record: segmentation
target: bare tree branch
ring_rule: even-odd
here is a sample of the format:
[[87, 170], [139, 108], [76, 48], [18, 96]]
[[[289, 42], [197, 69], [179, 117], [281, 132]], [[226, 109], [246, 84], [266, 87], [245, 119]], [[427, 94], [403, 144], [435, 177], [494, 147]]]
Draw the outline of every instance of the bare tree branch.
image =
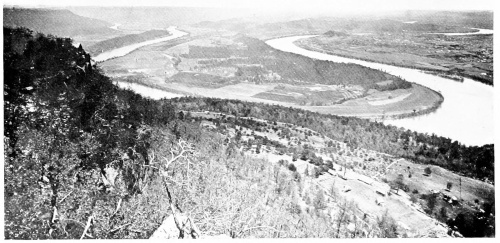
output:
[[107, 232], [109, 233], [114, 232], [123, 228], [131, 224], [132, 223], [129, 223], [122, 225]]
[[81, 240], [87, 235], [86, 233], [90, 227], [93, 219], [93, 215], [92, 215], [90, 216], [89, 216], [88, 220], [82, 235], [80, 239]]

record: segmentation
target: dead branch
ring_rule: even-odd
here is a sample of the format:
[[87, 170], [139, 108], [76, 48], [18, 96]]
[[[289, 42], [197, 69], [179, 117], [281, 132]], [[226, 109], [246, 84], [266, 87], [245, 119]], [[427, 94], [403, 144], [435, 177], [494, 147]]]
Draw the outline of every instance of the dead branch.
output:
[[53, 209], [54, 209], [51, 220], [51, 221], [49, 222], [54, 223], [57, 218], [58, 215], [57, 210], [57, 209], [54, 205]]
[[88, 220], [82, 235], [80, 239], [81, 240], [87, 235], [86, 233], [90, 227], [93, 219], [93, 215], [92, 215], [90, 216], [89, 216]]
[[[172, 212], [172, 215], [176, 226], [179, 231], [179, 238], [184, 238], [184, 234], [190, 234], [194, 238], [198, 238], [202, 235], [199, 230], [190, 217], [185, 215], [182, 213], [178, 214], [175, 209], [172, 196], [169, 189], [167, 179], [177, 184], [185, 185], [188, 182], [178, 182], [174, 180], [168, 176], [168, 170], [170, 165], [174, 162], [181, 158], [187, 158], [187, 155], [193, 153], [192, 145], [185, 141], [180, 139], [177, 144], [177, 148], [172, 148], [170, 152], [171, 154], [170, 159], [163, 157], [166, 162], [163, 166], [157, 168], [163, 176], [163, 183], [167, 193], [169, 206]], [[189, 169], [189, 160], [188, 163], [188, 171]]]
[[131, 224], [132, 223], [129, 223], [125, 224], [116, 228], [113, 229], [107, 232], [109, 233], [117, 231]]
[[[180, 139], [177, 145], [178, 145], [177, 148], [171, 148], [173, 149], [169, 152], [171, 153], [171, 158], [169, 159], [165, 157], [162, 157], [166, 160], [165, 169], [166, 170], [167, 170], [171, 163], [172, 163], [178, 159], [186, 156], [187, 153], [192, 153], [193, 151], [192, 145], [185, 141], [181, 139]], [[177, 155], [174, 154], [177, 153]]]
[[275, 228], [268, 226], [254, 226], [256, 227], [252, 227], [241, 230], [237, 235], [237, 237], [240, 237], [244, 232], [249, 231], [255, 229], [264, 228], [272, 230], [279, 233], [285, 232], [280, 230], [279, 230]]
[[71, 191], [61, 199], [58, 203], [62, 203], [67, 197], [73, 193], [73, 191]]
[[133, 229], [129, 228], [128, 231], [137, 232], [135, 233], [140, 233], [144, 234], [146, 232], [135, 229]]
[[120, 198], [117, 204], [117, 206], [114, 212], [111, 217], [115, 215], [119, 210], [121, 206], [122, 200], [122, 198]]

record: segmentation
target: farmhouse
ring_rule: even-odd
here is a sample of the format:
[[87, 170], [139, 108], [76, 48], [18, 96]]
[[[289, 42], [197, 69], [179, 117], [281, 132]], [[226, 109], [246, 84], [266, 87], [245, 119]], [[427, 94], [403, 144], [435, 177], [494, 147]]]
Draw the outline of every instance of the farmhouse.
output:
[[377, 183], [373, 185], [377, 194], [384, 196], [386, 196], [390, 190], [390, 189], [389, 185], [380, 183]]

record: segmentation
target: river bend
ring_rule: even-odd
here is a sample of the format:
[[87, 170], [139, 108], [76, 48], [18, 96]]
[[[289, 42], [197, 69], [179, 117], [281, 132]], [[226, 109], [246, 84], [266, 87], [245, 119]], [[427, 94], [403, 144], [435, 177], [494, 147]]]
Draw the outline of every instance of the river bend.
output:
[[493, 131], [494, 125], [493, 99], [494, 91], [493, 87], [465, 78], [463, 83], [429, 74], [424, 73], [418, 70], [359, 60], [348, 58], [307, 50], [299, 47], [293, 43], [297, 40], [314, 36], [310, 35], [308, 36], [296, 36], [273, 39], [266, 42], [269, 46], [282, 51], [298, 54], [316, 59], [347, 63], [353, 63], [384, 71], [393, 75], [399, 76], [406, 80], [422, 85], [441, 93], [444, 98], [442, 105], [437, 111], [426, 115], [396, 120], [385, 120], [383, 124], [388, 124], [409, 129], [414, 131], [448, 137], [463, 144], [470, 145], [482, 145], [494, 142], [494, 135]]

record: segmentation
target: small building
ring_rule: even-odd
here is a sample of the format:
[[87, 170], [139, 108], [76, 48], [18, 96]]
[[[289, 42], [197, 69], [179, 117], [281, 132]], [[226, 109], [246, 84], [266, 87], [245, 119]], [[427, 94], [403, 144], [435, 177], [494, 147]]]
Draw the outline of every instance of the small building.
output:
[[349, 186], [345, 186], [342, 188], [342, 192], [347, 192], [351, 191], [351, 188]]
[[387, 196], [387, 191], [382, 190], [378, 189], [376, 189], [376, 193], [383, 196]]
[[372, 185], [373, 184], [374, 180], [367, 176], [361, 175], [359, 175], [358, 180], [369, 185]]
[[389, 185], [380, 183], [376, 183], [374, 186], [375, 188], [375, 192], [380, 195], [384, 196], [388, 196], [387, 195], [390, 190], [391, 189]]
[[379, 197], [380, 198], [377, 198], [375, 202], [376, 202], [377, 205], [382, 206], [385, 202], [385, 200], [384, 199]]

